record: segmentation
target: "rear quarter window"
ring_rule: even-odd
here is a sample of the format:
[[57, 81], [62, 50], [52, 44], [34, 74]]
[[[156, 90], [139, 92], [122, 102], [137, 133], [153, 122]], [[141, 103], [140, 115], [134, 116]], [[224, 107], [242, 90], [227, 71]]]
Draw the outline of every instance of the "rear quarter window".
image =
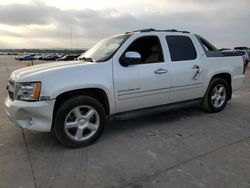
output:
[[171, 59], [173, 61], [185, 61], [192, 60], [196, 59], [197, 55], [197, 53], [194, 46], [192, 41], [189, 37], [185, 36], [166, 36], [166, 40], [169, 48]]

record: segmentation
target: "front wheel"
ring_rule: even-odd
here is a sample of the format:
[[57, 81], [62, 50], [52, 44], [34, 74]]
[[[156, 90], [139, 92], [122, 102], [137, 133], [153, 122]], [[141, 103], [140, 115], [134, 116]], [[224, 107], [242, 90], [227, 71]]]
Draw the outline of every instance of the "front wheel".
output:
[[225, 107], [227, 103], [229, 96], [229, 86], [227, 81], [223, 79], [219, 78], [213, 78], [208, 87], [208, 89], [203, 99], [202, 104], [203, 109], [210, 112], [218, 112], [222, 111]]
[[106, 117], [105, 111], [102, 105], [96, 100], [90, 97], [84, 96], [76, 96], [66, 101], [61, 105], [56, 113], [54, 124], [54, 131], [57, 138], [60, 142], [69, 147], [77, 148], [89, 145], [96, 141], [102, 133], [105, 125]]

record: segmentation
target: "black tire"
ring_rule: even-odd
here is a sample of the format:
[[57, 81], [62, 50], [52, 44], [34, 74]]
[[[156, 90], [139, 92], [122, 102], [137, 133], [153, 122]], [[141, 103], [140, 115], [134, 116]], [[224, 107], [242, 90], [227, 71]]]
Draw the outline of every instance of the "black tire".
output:
[[[204, 97], [203, 98], [201, 105], [201, 106], [205, 111], [214, 113], [219, 112], [223, 110], [227, 104], [227, 102], [230, 97], [229, 98], [230, 92], [229, 85], [227, 81], [221, 78], [213, 78], [210, 82], [210, 83]], [[217, 107], [213, 104], [212, 99], [212, 93], [216, 86], [217, 87], [219, 86], [223, 86], [225, 89], [225, 100], [222, 104], [221, 106]]]
[[[95, 99], [87, 96], [76, 96], [67, 100], [62, 104], [59, 107], [56, 113], [55, 114], [54, 125], [53, 129], [56, 137], [61, 143], [69, 147], [73, 148], [77, 148], [87, 146], [92, 144], [100, 137], [103, 132], [105, 126], [106, 120], [106, 115], [105, 110], [101, 103]], [[71, 138], [68, 131], [66, 131], [65, 124], [66, 118], [68, 118], [69, 114], [74, 112], [71, 111], [76, 108], [82, 106], [87, 106], [93, 108], [98, 116], [98, 127], [91, 137], [85, 140], [78, 141]]]

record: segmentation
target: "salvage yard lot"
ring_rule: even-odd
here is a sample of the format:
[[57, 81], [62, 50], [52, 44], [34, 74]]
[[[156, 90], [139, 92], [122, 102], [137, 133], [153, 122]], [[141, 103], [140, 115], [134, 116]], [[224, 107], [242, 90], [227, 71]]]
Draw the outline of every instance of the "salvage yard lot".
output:
[[10, 122], [4, 112], [4, 99], [7, 94], [5, 87], [11, 71], [24, 67], [26, 63], [15, 61], [13, 56], [0, 56], [0, 100], [1, 104], [0, 113], [0, 188], [56, 187], [131, 187], [135, 188], [146, 187], [220, 187], [250, 187], [250, 69], [248, 67], [246, 80], [242, 89], [234, 93], [232, 99], [228, 104], [224, 111], [214, 114], [209, 114], [202, 111], [197, 107], [173, 111], [126, 121], [117, 121], [109, 122], [103, 135], [94, 145], [79, 149], [69, 149], [63, 146], [49, 133], [37, 133], [20, 129]]

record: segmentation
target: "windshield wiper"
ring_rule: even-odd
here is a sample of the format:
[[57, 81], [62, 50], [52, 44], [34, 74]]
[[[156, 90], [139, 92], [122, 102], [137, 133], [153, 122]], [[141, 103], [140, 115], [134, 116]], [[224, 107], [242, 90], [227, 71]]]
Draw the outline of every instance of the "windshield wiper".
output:
[[79, 59], [79, 60], [83, 60], [89, 62], [93, 62], [92, 58], [82, 57], [80, 58]]

